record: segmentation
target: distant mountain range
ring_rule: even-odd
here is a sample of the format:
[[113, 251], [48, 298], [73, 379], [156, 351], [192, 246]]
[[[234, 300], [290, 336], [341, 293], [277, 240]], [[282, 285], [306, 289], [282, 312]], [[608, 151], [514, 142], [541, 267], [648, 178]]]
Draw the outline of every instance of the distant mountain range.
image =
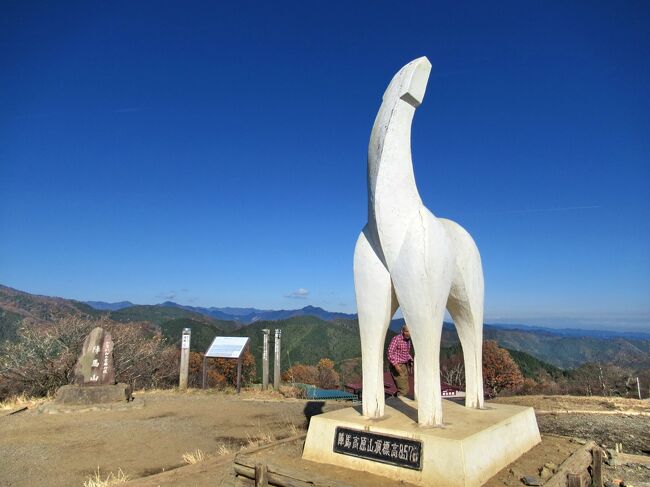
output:
[[650, 339], [650, 332], [626, 331], [602, 330], [595, 330], [572, 328], [554, 328], [530, 325], [515, 324], [490, 323], [483, 325], [487, 328], [495, 328], [511, 330], [518, 330], [543, 333], [568, 337], [588, 337], [605, 339], [612, 338], [644, 339], [646, 340]]
[[87, 304], [93, 308], [97, 310], [108, 311], [116, 311], [125, 308], [129, 307], [134, 306], [134, 303], [127, 301], [123, 301], [112, 303], [105, 302], [101, 301], [86, 301], [85, 304]]
[[[300, 309], [290, 310], [265, 310], [253, 308], [219, 307], [197, 307], [181, 305], [171, 301], [166, 301], [156, 306], [171, 307], [183, 309], [221, 320], [234, 321], [242, 325], [248, 325], [261, 320], [272, 321], [286, 319], [296, 316], [314, 316], [329, 321], [336, 319], [357, 319], [357, 315], [337, 312], [331, 312], [319, 307], [309, 306]], [[488, 323], [483, 326], [487, 329], [517, 330], [569, 337], [588, 337], [605, 339], [612, 338], [622, 338], [650, 340], [650, 333], [625, 331], [576, 329], [567, 328], [563, 329], [519, 324]], [[98, 301], [88, 301], [84, 303], [98, 310], [104, 310], [115, 311], [136, 305], [128, 301], [124, 301], [113, 303]], [[405, 320], [402, 319], [396, 319], [391, 322], [390, 328], [398, 333]]]
[[[650, 340], [650, 333], [638, 332], [625, 332], [606, 330], [568, 329], [559, 329], [546, 327], [517, 324], [484, 323], [484, 334], [491, 330], [502, 330], [519, 331], [531, 333], [544, 334], [555, 336], [581, 338], [596, 338], [601, 339], [620, 338], [631, 339]], [[390, 328], [397, 333], [404, 323], [404, 318], [391, 320]], [[453, 323], [445, 323], [445, 326], [453, 327]]]
[[[301, 361], [316, 363], [318, 359], [328, 356], [336, 361], [358, 358], [360, 351], [358, 326], [356, 315], [330, 312], [317, 307], [309, 306], [294, 310], [262, 310], [254, 308], [209, 308], [185, 306], [170, 302], [153, 305], [134, 305], [130, 302], [114, 303], [92, 302], [86, 303], [67, 299], [34, 295], [0, 285], [0, 341], [17, 339], [17, 331], [23, 321], [46, 324], [59, 317], [74, 315], [108, 318], [120, 322], [148, 322], [158, 327], [171, 343], [179, 343], [182, 328], [192, 328], [192, 350], [204, 351], [215, 336], [245, 335], [251, 337], [253, 344], [258, 347], [262, 328], [280, 328], [286, 331], [283, 337], [288, 357], [292, 362]], [[485, 324], [483, 338], [497, 341], [502, 347], [531, 356], [548, 364], [565, 369], [575, 368], [586, 362], [607, 362], [637, 370], [650, 369], [650, 334], [607, 331], [558, 329], [504, 324]], [[452, 323], [444, 323], [441, 343], [446, 347], [458, 346], [458, 338]], [[404, 320], [396, 319], [391, 322], [389, 335], [399, 332]]]

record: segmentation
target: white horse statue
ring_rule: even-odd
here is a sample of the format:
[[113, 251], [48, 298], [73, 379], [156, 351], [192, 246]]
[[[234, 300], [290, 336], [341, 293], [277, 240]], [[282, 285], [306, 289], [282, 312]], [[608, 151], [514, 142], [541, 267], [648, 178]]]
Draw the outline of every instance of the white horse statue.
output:
[[484, 285], [480, 255], [472, 238], [462, 227], [452, 221], [436, 217], [423, 205], [416, 186], [412, 164], [410, 142], [411, 124], [416, 109], [422, 102], [431, 68], [427, 57], [421, 57], [404, 66], [393, 78], [386, 91], [372, 129], [368, 150], [368, 221], [357, 241], [354, 257], [354, 275], [362, 351], [363, 385], [363, 415], [369, 418], [380, 418], [384, 415], [383, 346], [389, 322], [399, 307], [409, 327], [417, 359], [415, 370], [416, 397], [418, 402], [418, 423], [422, 426], [441, 426], [443, 421], [439, 358], [444, 312], [448, 310], [454, 322], [462, 345], [466, 378], [466, 407], [483, 407], [482, 352]]

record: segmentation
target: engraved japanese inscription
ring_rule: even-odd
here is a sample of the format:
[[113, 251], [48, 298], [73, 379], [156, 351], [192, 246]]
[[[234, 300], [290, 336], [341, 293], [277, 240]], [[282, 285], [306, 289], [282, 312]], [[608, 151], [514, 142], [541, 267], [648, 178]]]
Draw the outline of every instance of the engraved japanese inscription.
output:
[[75, 384], [82, 386], [89, 386], [110, 385], [115, 384], [115, 374], [113, 360], [113, 342], [110, 333], [104, 330], [100, 327], [95, 327], [85, 339], [79, 359], [75, 367]]
[[334, 440], [333, 451], [338, 453], [417, 470], [421, 470], [422, 445], [420, 441], [341, 427], [337, 427]]

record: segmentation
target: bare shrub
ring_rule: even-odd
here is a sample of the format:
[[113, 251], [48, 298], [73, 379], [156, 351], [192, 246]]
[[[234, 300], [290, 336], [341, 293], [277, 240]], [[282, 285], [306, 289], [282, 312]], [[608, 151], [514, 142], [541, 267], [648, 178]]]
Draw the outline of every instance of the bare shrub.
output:
[[334, 362], [327, 358], [322, 358], [316, 366], [306, 365], [297, 363], [285, 371], [282, 376], [283, 381], [293, 383], [301, 383], [313, 385], [325, 389], [336, 389], [340, 384], [340, 379], [339, 375], [334, 369]]
[[620, 396], [624, 397], [629, 395], [634, 396], [636, 392], [636, 380], [632, 376], [631, 372], [615, 365], [598, 363], [585, 363], [576, 369], [572, 370], [569, 375], [569, 389], [571, 393], [581, 395], [616, 396]]
[[305, 365], [297, 363], [287, 369], [282, 375], [282, 380], [286, 382], [295, 383], [300, 383], [316, 385], [318, 381], [318, 371], [315, 366]]
[[178, 375], [178, 362], [174, 356], [174, 348], [167, 345], [160, 332], [143, 323], [116, 323], [104, 317], [98, 320], [80, 316], [67, 316], [46, 324], [28, 323], [19, 328], [17, 341], [4, 343], [0, 348], [0, 380], [5, 396], [23, 394], [30, 396], [43, 396], [54, 392], [57, 388], [72, 382], [74, 378], [74, 368], [86, 337], [93, 328], [99, 326], [110, 332], [114, 342], [114, 360], [117, 380], [138, 388], [170, 386]]
[[318, 377], [317, 386], [326, 389], [334, 389], [338, 387], [340, 382], [339, 374], [334, 369], [334, 362], [327, 358], [321, 358], [317, 365]]
[[176, 348], [172, 346], [168, 346], [165, 339], [158, 330], [147, 333], [143, 323], [129, 323], [127, 324], [113, 324], [106, 327], [111, 333], [114, 341], [114, 357], [117, 381], [130, 384], [135, 388], [145, 388], [168, 387], [176, 384], [179, 372], [179, 360]]
[[449, 357], [445, 357], [441, 359], [441, 378], [444, 383], [461, 388], [465, 388], [465, 372], [462, 351]]
[[48, 325], [25, 324], [17, 331], [18, 339], [13, 342], [5, 342], [0, 351], [0, 376], [6, 385], [9, 395], [24, 393], [30, 396], [42, 396], [71, 381], [78, 353], [86, 336], [94, 326], [79, 316], [67, 316]]

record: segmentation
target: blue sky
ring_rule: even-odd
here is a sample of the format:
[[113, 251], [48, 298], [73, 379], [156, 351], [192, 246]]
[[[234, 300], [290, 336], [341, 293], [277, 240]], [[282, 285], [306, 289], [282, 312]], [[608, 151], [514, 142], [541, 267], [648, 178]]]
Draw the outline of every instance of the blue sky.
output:
[[473, 235], [481, 251], [486, 275], [486, 320], [565, 326], [650, 329], [650, 5], [646, 2], [526, 2], [472, 3], [316, 2], [3, 2], [0, 19], [0, 283], [30, 292], [78, 299], [156, 303], [168, 298], [184, 304], [292, 309], [310, 304], [333, 310], [355, 312], [351, 258], [357, 236], [366, 221], [366, 156], [369, 133], [384, 90], [394, 73], [406, 62], [426, 54], [433, 66], [427, 93], [414, 121], [412, 146], [416, 178], [423, 201], [437, 215], [457, 220]]

